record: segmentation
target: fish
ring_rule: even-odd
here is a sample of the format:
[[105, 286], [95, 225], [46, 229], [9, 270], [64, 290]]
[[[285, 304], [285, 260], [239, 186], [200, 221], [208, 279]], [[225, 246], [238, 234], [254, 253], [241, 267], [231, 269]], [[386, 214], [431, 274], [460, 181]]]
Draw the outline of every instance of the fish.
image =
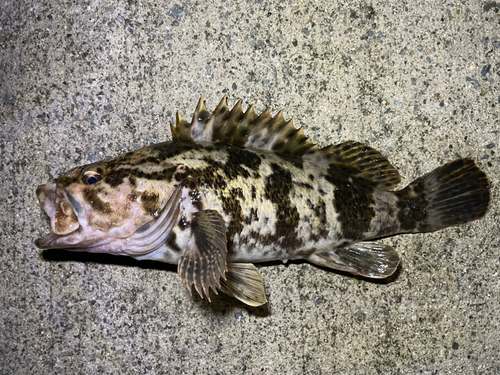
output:
[[201, 96], [190, 122], [177, 113], [175, 125], [170, 121], [172, 140], [152, 145], [105, 160], [74, 168], [35, 190], [40, 206], [50, 219], [50, 232], [34, 241], [39, 249], [60, 249], [129, 256], [139, 260], [152, 260], [176, 265], [181, 281], [209, 301], [211, 292], [217, 295], [219, 291], [252, 306], [261, 306], [267, 302], [263, 279], [255, 263], [274, 261], [303, 260], [318, 266], [367, 278], [384, 279], [394, 274], [400, 265], [400, 257], [393, 247], [379, 242], [382, 238], [400, 234], [431, 232], [481, 219], [486, 213], [490, 203], [490, 184], [487, 176], [472, 159], [464, 158], [452, 161], [418, 178], [402, 189], [395, 190], [401, 180], [400, 174], [381, 152], [360, 142], [349, 141], [320, 148], [289, 120], [285, 121], [282, 110], [272, 116], [269, 108], [257, 115], [253, 105], [243, 112], [241, 99], [230, 109], [226, 95], [211, 113]]

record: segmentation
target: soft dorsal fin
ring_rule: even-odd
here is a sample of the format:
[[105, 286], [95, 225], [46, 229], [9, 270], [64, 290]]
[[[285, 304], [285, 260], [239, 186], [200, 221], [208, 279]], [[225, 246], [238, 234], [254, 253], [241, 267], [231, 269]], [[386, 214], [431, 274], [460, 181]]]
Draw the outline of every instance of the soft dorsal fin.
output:
[[304, 133], [302, 128], [298, 129], [293, 126], [292, 121], [285, 121], [281, 110], [276, 116], [272, 117], [269, 108], [259, 115], [256, 114], [253, 105], [248, 108], [246, 112], [242, 112], [242, 103], [241, 99], [230, 111], [227, 102], [227, 98], [225, 95], [214, 112], [210, 113], [205, 106], [203, 96], [199, 101], [190, 123], [183, 119], [181, 115], [177, 112], [176, 125], [170, 123], [172, 134], [174, 141], [193, 142], [219, 142], [240, 147], [260, 149], [274, 152], [281, 155], [300, 156], [318, 149]]
[[317, 165], [324, 165], [328, 175], [334, 180], [341, 180], [346, 183], [353, 182], [357, 182], [357, 184], [370, 190], [374, 189], [391, 190], [397, 186], [401, 180], [401, 176], [388, 160], [378, 151], [362, 143], [351, 141], [347, 141], [340, 144], [326, 147], [304, 156]]
[[383, 189], [390, 190], [397, 186], [401, 179], [400, 175], [387, 159], [376, 150], [361, 143], [349, 141], [333, 146], [329, 146], [319, 149], [304, 133], [303, 128], [298, 129], [293, 126], [292, 121], [285, 121], [282, 110], [272, 118], [269, 108], [259, 115], [256, 115], [253, 104], [243, 113], [241, 100], [230, 110], [227, 103], [227, 99], [225, 95], [214, 112], [210, 113], [206, 108], [203, 97], [200, 98], [191, 122], [184, 120], [181, 115], [177, 112], [176, 125], [170, 122], [173, 140], [180, 142], [219, 142], [235, 146], [271, 151], [283, 156], [301, 157], [305, 160], [309, 159], [316, 167], [323, 168], [333, 179], [355, 182], [370, 189]]

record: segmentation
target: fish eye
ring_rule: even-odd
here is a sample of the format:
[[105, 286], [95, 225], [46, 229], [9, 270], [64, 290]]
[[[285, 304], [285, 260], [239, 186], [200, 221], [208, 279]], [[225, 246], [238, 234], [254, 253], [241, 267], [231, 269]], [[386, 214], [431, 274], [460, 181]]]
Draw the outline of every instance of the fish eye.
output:
[[98, 173], [93, 171], [87, 171], [89, 172], [85, 172], [83, 179], [86, 184], [91, 185], [96, 183], [101, 180], [102, 180], [102, 176]]

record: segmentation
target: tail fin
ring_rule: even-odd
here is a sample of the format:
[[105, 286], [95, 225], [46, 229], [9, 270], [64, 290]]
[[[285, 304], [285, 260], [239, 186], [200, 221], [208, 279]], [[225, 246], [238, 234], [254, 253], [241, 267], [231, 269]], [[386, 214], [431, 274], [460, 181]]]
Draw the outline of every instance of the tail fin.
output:
[[489, 184], [487, 175], [479, 168], [473, 160], [467, 159], [459, 159], [438, 168], [414, 181], [404, 189], [397, 192], [399, 213], [398, 217], [402, 231], [408, 233], [429, 232], [452, 226], [458, 225], [482, 218], [487, 211], [490, 200]]

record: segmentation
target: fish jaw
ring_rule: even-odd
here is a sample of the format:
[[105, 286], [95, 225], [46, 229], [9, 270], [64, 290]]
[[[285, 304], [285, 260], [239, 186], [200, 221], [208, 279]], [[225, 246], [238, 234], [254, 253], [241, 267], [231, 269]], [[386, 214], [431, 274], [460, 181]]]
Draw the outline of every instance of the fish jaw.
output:
[[114, 239], [107, 234], [98, 230], [92, 229], [89, 223], [89, 211], [84, 202], [78, 199], [78, 194], [72, 194], [69, 190], [52, 181], [44, 185], [38, 186], [36, 192], [40, 205], [49, 218], [51, 225], [51, 232], [41, 237], [35, 241], [35, 245], [41, 249], [65, 249], [75, 251], [84, 251], [103, 252], [103, 245], [109, 245]]
[[[47, 184], [38, 186], [36, 193], [41, 206], [50, 219], [52, 232], [56, 235], [67, 235], [79, 229], [80, 225], [76, 211], [82, 216], [82, 207], [72, 195], [66, 190], [58, 185], [53, 180]], [[69, 195], [72, 197], [68, 199]]]
[[58, 185], [54, 180], [46, 184], [38, 186], [36, 192], [40, 205], [49, 218], [51, 225], [51, 232], [41, 237], [35, 241], [35, 245], [41, 249], [50, 249], [63, 248], [71, 250], [75, 247], [83, 248], [99, 241], [98, 236], [91, 236], [88, 229], [86, 229], [86, 214], [85, 205], [79, 202], [77, 198], [64, 188]]

